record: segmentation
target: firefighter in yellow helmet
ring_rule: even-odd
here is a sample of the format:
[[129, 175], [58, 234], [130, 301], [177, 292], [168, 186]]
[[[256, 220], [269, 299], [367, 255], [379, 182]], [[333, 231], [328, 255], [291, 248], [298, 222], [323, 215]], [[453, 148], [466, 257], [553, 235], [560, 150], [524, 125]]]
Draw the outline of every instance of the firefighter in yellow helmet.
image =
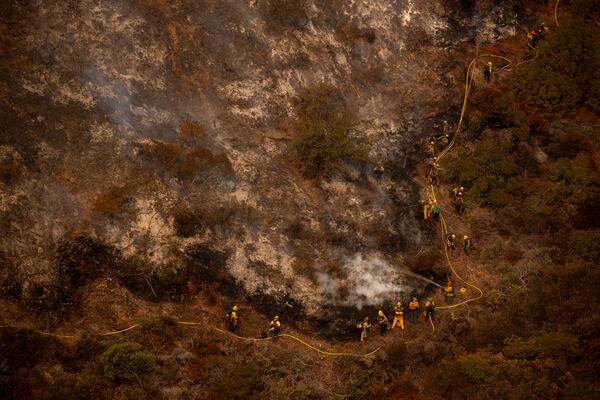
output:
[[239, 309], [237, 305], [233, 305], [231, 312], [227, 314], [228, 326], [228, 330], [232, 332], [235, 332], [238, 327], [239, 323], [239, 315], [238, 313]]
[[379, 310], [378, 313], [377, 317], [377, 321], [379, 325], [380, 331], [380, 335], [382, 336], [386, 333], [389, 326], [389, 322], [387, 318], [382, 310]]
[[430, 298], [424, 303], [425, 309], [425, 318], [428, 319], [434, 320], [435, 308], [435, 304], [432, 298]]
[[464, 210], [463, 206], [464, 202], [463, 193], [462, 191], [459, 191], [453, 201], [455, 209], [458, 214], [462, 214], [463, 210]]
[[492, 73], [492, 62], [490, 61], [488, 61], [484, 66], [483, 70], [484, 80], [488, 83], [490, 82]]
[[370, 331], [371, 325], [369, 321], [369, 317], [368, 316], [364, 316], [363, 321], [357, 324], [357, 328], [361, 330], [360, 338], [360, 342], [364, 342], [367, 338]]
[[279, 320], [279, 316], [276, 315], [271, 321], [269, 325], [269, 331], [270, 333], [274, 339], [278, 336], [279, 336], [281, 329], [281, 324]]
[[397, 326], [399, 326], [403, 331], [404, 329], [404, 324], [403, 317], [404, 313], [402, 305], [400, 301], [397, 301], [397, 302], [394, 308], [394, 315], [393, 322], [391, 328], [392, 329], [393, 329]]
[[455, 234], [451, 234], [449, 233], [446, 237], [446, 248], [453, 251], [455, 247], [455, 242], [456, 236]]
[[374, 173], [377, 178], [381, 179], [383, 176], [385, 169], [383, 164], [381, 163], [379, 163], [374, 169]]
[[423, 207], [424, 221], [428, 220], [432, 215], [433, 210], [435, 207], [436, 203], [430, 196], [426, 204], [423, 200]]
[[462, 194], [464, 191], [464, 187], [460, 186], [458, 186], [451, 189], [451, 193], [453, 196], [453, 198], [456, 202], [457, 197], [459, 194], [460, 193]]
[[471, 239], [468, 235], [464, 235], [463, 238], [463, 249], [465, 254], [468, 255], [471, 249], [472, 243]]
[[444, 294], [447, 302], [450, 303], [452, 302], [455, 296], [454, 289], [453, 285], [451, 280], [448, 280], [447, 285], [443, 290], [444, 290]]

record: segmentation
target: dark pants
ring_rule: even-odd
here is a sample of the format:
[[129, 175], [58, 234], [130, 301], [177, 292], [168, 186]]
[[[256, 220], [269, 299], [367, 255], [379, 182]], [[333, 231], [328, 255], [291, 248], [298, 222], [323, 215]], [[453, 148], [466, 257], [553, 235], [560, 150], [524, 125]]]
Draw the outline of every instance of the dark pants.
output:
[[418, 309], [416, 310], [410, 310], [411, 314], [411, 320], [414, 324], [415, 323], [418, 321], [418, 313], [419, 313]]
[[490, 81], [491, 76], [491, 72], [490, 72], [486, 70], [484, 72], [484, 81], [485, 79], [486, 83], [489, 83]]
[[380, 335], [382, 336], [386, 333], [388, 325], [386, 324], [379, 324], [380, 330]]
[[434, 319], [434, 315], [435, 311], [433, 310], [427, 310], [427, 314], [426, 319], [431, 318], [432, 322]]
[[237, 328], [237, 322], [235, 325], [231, 319], [228, 319], [227, 324], [228, 330], [231, 332], [235, 332], [236, 328]]
[[271, 331], [272, 335], [274, 340], [278, 337], [280, 333], [280, 329], [276, 328], [275, 329]]

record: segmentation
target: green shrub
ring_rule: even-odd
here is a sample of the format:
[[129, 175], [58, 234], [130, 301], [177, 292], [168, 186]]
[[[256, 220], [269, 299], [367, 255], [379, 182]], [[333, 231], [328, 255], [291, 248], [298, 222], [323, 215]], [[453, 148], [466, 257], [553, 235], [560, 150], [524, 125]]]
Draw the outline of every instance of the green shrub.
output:
[[600, 114], [600, 68], [597, 67], [590, 81], [589, 86], [589, 92], [586, 103], [592, 110], [598, 114]]
[[505, 339], [505, 345], [503, 350], [503, 354], [510, 359], [533, 359], [540, 356], [562, 360], [573, 359], [581, 355], [578, 340], [576, 336], [555, 332], [544, 332], [527, 340], [515, 336]]
[[329, 177], [341, 172], [345, 163], [364, 164], [369, 163], [367, 140], [358, 133], [353, 131], [352, 123], [346, 115], [327, 120], [311, 117], [305, 117], [297, 124], [297, 134], [293, 141], [293, 146], [296, 151], [301, 170], [307, 178]]
[[264, 386], [261, 370], [259, 366], [252, 362], [231, 365], [227, 368], [219, 372], [219, 379], [209, 391], [209, 398], [217, 400], [256, 400], [265, 398], [263, 394]]
[[568, 245], [568, 256], [574, 259], [578, 258], [595, 263], [600, 263], [600, 229], [595, 229], [593, 230], [578, 230], [572, 231], [570, 237]]
[[164, 335], [168, 329], [177, 325], [177, 321], [174, 317], [167, 315], [162, 315], [148, 318], [144, 318], [139, 322], [143, 325], [143, 329], [151, 331], [159, 334]]
[[480, 203], [495, 207], [503, 207], [510, 202], [512, 193], [517, 191], [516, 181], [510, 179], [519, 174], [521, 168], [517, 165], [512, 156], [513, 145], [511, 137], [495, 135], [489, 132], [485, 132], [482, 140], [478, 141], [475, 148], [471, 151], [463, 151], [459, 158], [448, 162], [447, 170], [443, 173], [451, 180], [456, 181], [467, 188], [467, 196]]
[[595, 43], [598, 38], [592, 26], [579, 19], [569, 18], [564, 18], [558, 28], [551, 31], [547, 40], [543, 40], [539, 43], [535, 62], [527, 64], [519, 70], [515, 80], [515, 91], [520, 99], [548, 113], [558, 113], [565, 114], [574, 113], [583, 100], [590, 92], [590, 78], [597, 67], [596, 60], [598, 47]]
[[566, 221], [580, 212], [585, 210], [581, 209], [591, 200], [599, 196], [600, 192], [598, 185], [599, 181], [598, 176], [595, 170], [590, 156], [586, 153], [580, 153], [572, 160], [564, 159], [560, 159], [556, 162], [551, 177], [552, 180], [560, 183], [560, 197], [561, 201], [560, 208], [557, 210]]
[[100, 356], [100, 363], [105, 377], [113, 381], [124, 382], [131, 381], [134, 379], [139, 379], [141, 375], [153, 372], [157, 370], [156, 357], [150, 352], [145, 349], [141, 344], [133, 342], [125, 342], [112, 345]]
[[349, 394], [352, 399], [365, 399], [369, 398], [372, 390], [372, 382], [373, 376], [372, 369], [359, 360], [351, 358], [344, 358], [337, 361], [337, 366], [343, 375], [343, 381], [345, 385], [345, 389], [344, 392]]
[[465, 380], [477, 394], [468, 398], [488, 398], [500, 400], [525, 399], [546, 399], [551, 398], [554, 390], [552, 385], [553, 381], [549, 379], [547, 370], [541, 369], [532, 362], [517, 360], [508, 360], [502, 357], [486, 352], [479, 352], [459, 357], [458, 364]]
[[135, 254], [129, 257], [128, 257], [125, 263], [125, 267], [123, 271], [126, 275], [138, 275], [149, 274], [152, 268], [152, 264], [147, 256], [142, 254]]
[[527, 124], [527, 116], [515, 103], [516, 99], [515, 92], [509, 91], [495, 99], [493, 105], [493, 115], [500, 119], [503, 124], [507, 127], [519, 127]]

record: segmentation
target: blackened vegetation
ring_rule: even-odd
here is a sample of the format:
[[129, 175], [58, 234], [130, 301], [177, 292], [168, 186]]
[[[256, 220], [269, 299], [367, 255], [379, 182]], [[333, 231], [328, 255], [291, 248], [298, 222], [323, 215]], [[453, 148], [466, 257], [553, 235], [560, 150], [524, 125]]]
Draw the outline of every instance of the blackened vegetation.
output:
[[[38, 312], [48, 314], [48, 322], [52, 319], [61, 319], [66, 317], [71, 307], [76, 301], [76, 295], [79, 289], [92, 280], [99, 277], [112, 268], [119, 255], [112, 248], [86, 236], [79, 236], [72, 240], [66, 240], [59, 244], [56, 254], [55, 262], [56, 270], [56, 280], [50, 284], [41, 284], [35, 283], [30, 286], [26, 300], [31, 307]], [[17, 290], [13, 286], [12, 293]]]
[[0, 296], [1, 296], [10, 300], [16, 300], [21, 298], [22, 292], [21, 282], [17, 278], [17, 272], [16, 267], [12, 259], [4, 253], [0, 251], [0, 280]]
[[268, 316], [277, 315], [295, 320], [306, 317], [302, 307], [289, 292], [279, 296], [274, 296], [259, 290], [253, 294], [245, 293], [243, 286], [230, 273], [226, 268], [226, 264], [229, 254], [223, 251], [215, 249], [207, 244], [193, 244], [186, 249], [186, 264], [191, 277], [198, 283], [215, 288], [214, 292], [222, 295], [238, 302], [242, 300], [252, 305], [258, 311]]
[[72, 240], [64, 240], [57, 249], [55, 262], [57, 274], [55, 280], [50, 283], [29, 283], [25, 297], [22, 288], [22, 283], [9, 271], [15, 271], [9, 258], [1, 258], [5, 275], [2, 281], [1, 293], [4, 298], [12, 300], [23, 299], [30, 308], [43, 315], [49, 324], [54, 324], [67, 317], [74, 306], [78, 305], [78, 298], [88, 283], [102, 276], [113, 276], [121, 281], [123, 285], [137, 295], [151, 301], [183, 301], [186, 297], [187, 284], [190, 279], [196, 282], [204, 283], [213, 279], [228, 279], [225, 267], [228, 256], [225, 252], [212, 249], [209, 245], [203, 244], [191, 246], [186, 253], [185, 262], [179, 263], [175, 262], [157, 267], [143, 253], [124, 257], [119, 250], [86, 236], [79, 236]]
[[66, 287], [72, 287], [84, 284], [88, 281], [102, 275], [114, 262], [116, 254], [114, 249], [91, 238], [84, 236], [79, 236], [71, 241], [65, 241], [59, 245], [57, 252], [56, 263], [59, 280], [59, 284]]
[[115, 271], [127, 288], [136, 294], [150, 301], [160, 301], [164, 300], [181, 301], [187, 281], [188, 276], [186, 268], [182, 265], [177, 263], [172, 263], [156, 268], [145, 255], [134, 255], [119, 261], [115, 266]]
[[301, 30], [305, 28], [309, 21], [307, 10], [308, 4], [307, 0], [267, 0], [259, 2], [259, 9], [263, 15], [269, 29], [276, 33], [282, 33], [288, 30]]
[[232, 178], [234, 174], [232, 166], [225, 153], [221, 152], [214, 153], [207, 147], [199, 144], [192, 147], [176, 142], [154, 141], [152, 144], [140, 146], [138, 152], [138, 156], [145, 163], [151, 166], [153, 170], [161, 171], [164, 178], [174, 177], [183, 183], [190, 183], [196, 178], [208, 179], [214, 175], [224, 176]]
[[193, 277], [200, 282], [208, 282], [218, 280], [223, 280], [228, 278], [226, 269], [226, 265], [228, 254], [222, 251], [214, 249], [207, 244], [202, 243], [189, 246], [185, 251], [188, 269]]
[[0, 331], [0, 398], [15, 399], [29, 398], [32, 387], [39, 387], [44, 384], [43, 377], [34, 371], [34, 367], [39, 363], [58, 359], [61, 360], [69, 357], [70, 353], [69, 347], [56, 339], [25, 329], [19, 329], [5, 328]]

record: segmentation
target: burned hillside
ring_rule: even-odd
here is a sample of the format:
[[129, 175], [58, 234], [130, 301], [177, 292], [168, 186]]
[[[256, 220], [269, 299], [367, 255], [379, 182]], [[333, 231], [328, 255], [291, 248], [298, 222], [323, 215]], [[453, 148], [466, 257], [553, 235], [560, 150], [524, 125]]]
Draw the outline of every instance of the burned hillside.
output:
[[[8, 1], [0, 7], [0, 268], [0, 397], [15, 398], [334, 398], [440, 398], [451, 392], [462, 398], [533, 398], [596, 398], [598, 372], [595, 363], [597, 296], [599, 169], [598, 145], [600, 90], [597, 1], [441, 1], [234, 0]], [[359, 345], [357, 323], [369, 314], [375, 328], [379, 309], [392, 318], [397, 300], [403, 303], [405, 327]], [[240, 307], [242, 340], [226, 333], [224, 320], [235, 305]], [[276, 314], [282, 320], [284, 340], [267, 341]], [[565, 293], [577, 287], [556, 305], [546, 301], [553, 291]], [[438, 304], [435, 319], [423, 313], [430, 298]], [[421, 301], [420, 314], [407, 310], [413, 296]], [[239, 392], [230, 391], [231, 382], [239, 382]], [[32, 352], [32, 360], [13, 354]]]

